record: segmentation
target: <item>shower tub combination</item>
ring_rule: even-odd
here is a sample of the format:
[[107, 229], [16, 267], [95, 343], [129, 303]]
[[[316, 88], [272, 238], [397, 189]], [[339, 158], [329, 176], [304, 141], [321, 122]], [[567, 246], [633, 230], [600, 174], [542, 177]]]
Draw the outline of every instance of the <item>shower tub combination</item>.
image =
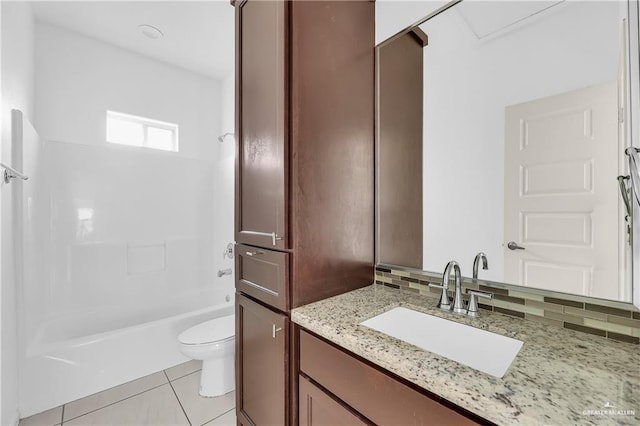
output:
[[21, 382], [23, 394], [21, 400], [29, 403], [22, 406], [21, 415], [28, 416], [167, 368], [188, 361], [178, 350], [177, 335], [192, 326], [211, 319], [234, 314], [233, 301], [219, 303], [225, 299], [211, 291], [199, 294], [191, 304], [185, 303], [180, 306], [167, 305], [164, 314], [160, 306], [156, 315], [143, 318], [132, 316], [125, 318], [114, 312], [114, 324], [96, 324], [96, 320], [89, 312], [81, 317], [62, 318], [47, 325], [42, 334], [42, 342], [29, 349], [24, 361]]
[[221, 254], [228, 241], [220, 241], [220, 231], [214, 221], [218, 207], [215, 196], [216, 164], [213, 160], [204, 160], [105, 146], [95, 146], [41, 140], [33, 127], [19, 111], [13, 111], [13, 128], [17, 130], [13, 139], [14, 167], [29, 175], [29, 181], [14, 183], [13, 201], [16, 232], [16, 266], [19, 289], [20, 416], [25, 417], [164, 369], [189, 360], [180, 353], [177, 337], [183, 331], [204, 321], [233, 314], [233, 275], [217, 276], [215, 271], [232, 267], [232, 261]]

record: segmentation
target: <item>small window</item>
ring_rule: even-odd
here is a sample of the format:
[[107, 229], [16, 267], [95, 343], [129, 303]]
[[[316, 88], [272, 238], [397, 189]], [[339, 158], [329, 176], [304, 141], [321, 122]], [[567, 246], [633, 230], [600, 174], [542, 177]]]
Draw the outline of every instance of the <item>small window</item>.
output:
[[174, 124], [117, 112], [111, 111], [107, 111], [107, 133], [106, 138], [108, 142], [125, 145], [155, 149], [160, 150], [178, 152], [178, 125]]

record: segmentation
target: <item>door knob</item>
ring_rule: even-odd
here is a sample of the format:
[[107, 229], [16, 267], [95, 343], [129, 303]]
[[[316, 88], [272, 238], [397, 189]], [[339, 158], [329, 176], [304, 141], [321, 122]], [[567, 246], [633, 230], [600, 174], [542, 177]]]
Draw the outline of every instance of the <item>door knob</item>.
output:
[[512, 241], [510, 241], [507, 245], [507, 247], [511, 250], [525, 250], [525, 248], [521, 246], [519, 246], [516, 242]]

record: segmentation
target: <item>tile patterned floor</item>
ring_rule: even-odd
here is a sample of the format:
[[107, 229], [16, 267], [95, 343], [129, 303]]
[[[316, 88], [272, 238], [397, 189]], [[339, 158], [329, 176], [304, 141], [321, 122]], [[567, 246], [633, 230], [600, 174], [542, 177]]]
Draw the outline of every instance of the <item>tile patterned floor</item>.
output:
[[198, 395], [201, 363], [197, 361], [191, 361], [145, 377], [144, 377], [21, 420], [18, 426], [55, 426], [59, 425], [78, 426], [101, 425], [122, 426], [169, 425], [202, 426], [236, 426], [235, 407], [235, 391], [216, 398], [203, 398]]

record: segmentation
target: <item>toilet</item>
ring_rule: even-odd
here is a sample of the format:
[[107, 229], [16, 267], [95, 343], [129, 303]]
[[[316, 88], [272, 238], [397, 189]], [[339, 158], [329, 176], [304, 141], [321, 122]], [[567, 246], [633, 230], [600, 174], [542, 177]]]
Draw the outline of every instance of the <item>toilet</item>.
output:
[[203, 361], [201, 375], [199, 394], [204, 397], [213, 397], [225, 394], [235, 389], [235, 368], [234, 363], [235, 341], [235, 315], [229, 315], [204, 322], [190, 328], [179, 334], [178, 339], [181, 353], [192, 359]]

